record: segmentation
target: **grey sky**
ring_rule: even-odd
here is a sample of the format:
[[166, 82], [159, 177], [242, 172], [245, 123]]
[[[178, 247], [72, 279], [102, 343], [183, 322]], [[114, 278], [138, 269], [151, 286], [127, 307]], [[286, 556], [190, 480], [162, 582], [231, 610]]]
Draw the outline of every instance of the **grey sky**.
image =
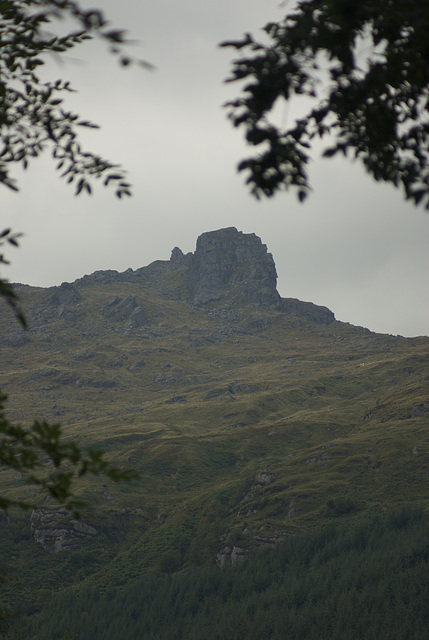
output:
[[[314, 194], [301, 206], [292, 194], [283, 194], [270, 201], [256, 202], [248, 193], [234, 166], [247, 153], [240, 133], [231, 128], [221, 104], [238, 92], [238, 87], [223, 84], [233, 52], [216, 47], [224, 39], [235, 38], [281, 16], [284, 11], [275, 0], [220, 0], [208, 3], [192, 0], [148, 0], [144, 2], [101, 0], [93, 5], [105, 9], [115, 25], [130, 28], [130, 35], [141, 42], [132, 51], [158, 67], [153, 74], [136, 68], [121, 70], [101, 45], [89, 45], [71, 52], [65, 65], [51, 64], [54, 76], [70, 79], [79, 93], [72, 95], [68, 105], [103, 128], [83, 135], [87, 148], [125, 165], [134, 186], [134, 198], [120, 203], [112, 193], [97, 188], [94, 196], [74, 198], [72, 190], [59, 180], [48, 157], [34, 163], [21, 178], [21, 192], [17, 195], [1, 190], [1, 224], [25, 233], [20, 250], [7, 253], [13, 264], [2, 272], [11, 280], [46, 286], [72, 280], [96, 270], [138, 268], [156, 259], [167, 259], [176, 244], [185, 252], [194, 250], [196, 239], [202, 232], [228, 226], [259, 235], [275, 258], [279, 291], [283, 297], [295, 297], [328, 306], [339, 320], [367, 327], [375, 331], [411, 336], [429, 333], [429, 302], [427, 293], [429, 214], [404, 202], [399, 191], [372, 182], [357, 165], [336, 160], [317, 161], [317, 152], [312, 170]], [[291, 118], [291, 109], [278, 117]]]

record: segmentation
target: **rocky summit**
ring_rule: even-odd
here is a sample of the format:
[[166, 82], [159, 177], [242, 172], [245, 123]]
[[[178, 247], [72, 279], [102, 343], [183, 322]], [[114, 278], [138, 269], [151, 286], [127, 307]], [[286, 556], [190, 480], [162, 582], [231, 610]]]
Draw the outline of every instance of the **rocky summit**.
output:
[[173, 249], [169, 261], [158, 261], [134, 271], [130, 269], [121, 274], [113, 271], [98, 272], [76, 282], [79, 284], [96, 279], [101, 282], [126, 281], [134, 282], [138, 281], [144, 286], [155, 288], [171, 299], [181, 299], [200, 307], [214, 303], [218, 305], [234, 306], [250, 303], [280, 310], [281, 300], [276, 288], [277, 275], [273, 258], [259, 237], [254, 234], [246, 234], [233, 227], [203, 233], [197, 240], [195, 253], [184, 254], [178, 246]]
[[[138, 302], [136, 292], [155, 291], [165, 299], [180, 301], [195, 309], [199, 309], [209, 314], [222, 314], [232, 325], [249, 318], [248, 309], [265, 313], [278, 312], [320, 324], [329, 324], [335, 321], [334, 313], [325, 307], [291, 298], [281, 298], [276, 288], [277, 274], [273, 257], [259, 237], [252, 233], [247, 235], [233, 227], [203, 233], [197, 240], [195, 253], [184, 254], [177, 246], [172, 251], [170, 260], [159, 260], [136, 270], [128, 269], [122, 273], [112, 270], [99, 271], [81, 278], [72, 283], [63, 283], [59, 286], [44, 290], [49, 292], [48, 297], [42, 294], [32, 317], [32, 328], [45, 326], [50, 319], [61, 318], [68, 327], [75, 326], [84, 329], [88, 322], [94, 332], [94, 318], [89, 318], [85, 312], [84, 291], [94, 286], [110, 287], [112, 292], [100, 310], [102, 318], [99, 325], [126, 331], [150, 325], [154, 320]], [[4, 339], [21, 344], [29, 339], [20, 332], [11, 330], [15, 334]], [[133, 292], [123, 297], [117, 295], [113, 290], [127, 285], [134, 287]], [[30, 288], [17, 285], [18, 291], [24, 295]]]
[[245, 234], [232, 227], [205, 233], [198, 238], [196, 249], [190, 262], [189, 277], [189, 285], [195, 302], [202, 304], [225, 297], [236, 300], [253, 302], [275, 308], [280, 308], [280, 297], [276, 289], [277, 275], [273, 258], [271, 254], [267, 252], [267, 248], [255, 234]]

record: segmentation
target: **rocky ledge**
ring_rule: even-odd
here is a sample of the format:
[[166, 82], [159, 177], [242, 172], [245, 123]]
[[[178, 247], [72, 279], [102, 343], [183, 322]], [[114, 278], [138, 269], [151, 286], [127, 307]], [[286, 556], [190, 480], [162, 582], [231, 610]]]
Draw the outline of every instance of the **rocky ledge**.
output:
[[44, 549], [52, 553], [56, 553], [65, 550], [74, 550], [79, 548], [83, 539], [97, 535], [98, 531], [91, 525], [85, 522], [74, 519], [65, 508], [53, 509], [39, 508], [32, 512], [30, 520], [31, 528], [35, 542], [41, 544]]

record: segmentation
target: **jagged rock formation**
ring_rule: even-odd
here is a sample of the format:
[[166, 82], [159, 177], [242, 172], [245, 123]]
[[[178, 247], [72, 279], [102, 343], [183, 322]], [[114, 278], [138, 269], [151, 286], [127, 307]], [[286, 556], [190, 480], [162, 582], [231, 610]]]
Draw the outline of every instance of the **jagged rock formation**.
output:
[[[186, 278], [191, 301], [199, 307], [218, 305], [231, 308], [250, 303], [260, 307], [277, 311], [318, 324], [332, 324], [335, 320], [335, 316], [328, 308], [291, 298], [281, 298], [276, 288], [277, 274], [272, 254], [268, 253], [266, 246], [256, 234], [245, 234], [232, 227], [204, 233], [198, 238], [195, 252], [185, 255], [177, 246], [173, 249], [169, 264], [170, 269], [177, 274], [181, 269], [182, 279]], [[269, 319], [258, 319], [258, 326], [253, 327], [254, 330], [262, 330], [267, 327], [259, 326], [262, 322], [269, 323]], [[232, 316], [226, 316], [230, 321]], [[161, 266], [157, 263], [157, 270]], [[171, 274], [170, 279], [175, 280]]]
[[276, 289], [277, 275], [272, 255], [267, 252], [267, 248], [255, 234], [245, 234], [232, 227], [202, 234], [197, 241], [196, 250], [192, 257], [189, 272], [189, 285], [194, 301], [198, 304], [203, 304], [225, 298], [243, 302], [252, 302], [276, 309], [280, 307], [280, 297]]

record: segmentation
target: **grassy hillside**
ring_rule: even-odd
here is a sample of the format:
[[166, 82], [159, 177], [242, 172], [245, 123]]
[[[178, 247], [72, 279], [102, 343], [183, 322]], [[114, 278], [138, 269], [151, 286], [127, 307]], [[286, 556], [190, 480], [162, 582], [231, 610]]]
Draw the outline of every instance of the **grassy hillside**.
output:
[[[21, 293], [31, 329], [24, 333], [4, 311], [2, 316], [0, 388], [8, 394], [9, 417], [24, 424], [36, 417], [62, 423], [65, 434], [83, 446], [101, 446], [115, 463], [141, 472], [138, 481], [116, 486], [101, 478], [84, 479], [76, 491], [91, 505], [82, 515], [83, 528], [55, 509], [53, 516], [14, 512], [0, 522], [1, 555], [8, 581], [4, 588], [4, 610], [28, 622], [63, 598], [82, 597], [88, 589], [103, 595], [113, 588], [122, 590], [143, 576], [160, 581], [165, 574], [187, 575], [249, 560], [254, 550], [288, 544], [289, 540], [325, 530], [340, 530], [373, 516], [394, 514], [404, 506], [426, 510], [429, 460], [428, 420], [429, 339], [392, 337], [338, 322], [327, 324], [311, 320], [294, 304], [287, 313], [253, 306], [225, 307], [218, 303], [199, 308], [189, 303], [185, 282], [178, 273], [174, 282], [163, 276], [163, 263], [150, 265], [159, 285], [100, 277], [83, 279], [59, 299], [57, 289], [22, 288]], [[30, 499], [45, 510], [52, 506], [20, 477], [6, 469], [0, 470], [1, 492], [11, 497]], [[35, 542], [48, 530], [49, 540], [62, 540], [57, 554]], [[49, 638], [54, 631], [42, 626], [38, 638]], [[141, 318], [133, 327], [131, 316]], [[57, 530], [68, 530], [63, 539]]]

